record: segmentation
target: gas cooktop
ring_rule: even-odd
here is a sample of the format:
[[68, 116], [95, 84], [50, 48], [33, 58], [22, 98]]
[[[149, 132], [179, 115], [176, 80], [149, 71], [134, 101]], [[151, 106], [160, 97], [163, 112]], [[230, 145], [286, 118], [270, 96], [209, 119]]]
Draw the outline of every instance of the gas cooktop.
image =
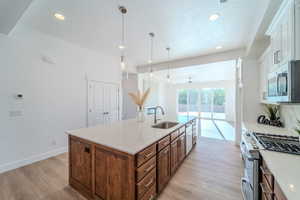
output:
[[275, 135], [259, 133], [253, 133], [256, 138], [263, 147], [267, 150], [285, 153], [294, 154], [300, 155], [300, 146], [299, 139], [298, 137], [279, 135]]

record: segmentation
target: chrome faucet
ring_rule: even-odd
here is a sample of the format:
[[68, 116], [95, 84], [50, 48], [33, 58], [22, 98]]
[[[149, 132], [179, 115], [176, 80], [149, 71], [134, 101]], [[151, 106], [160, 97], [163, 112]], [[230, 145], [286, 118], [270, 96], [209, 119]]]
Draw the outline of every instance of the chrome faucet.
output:
[[157, 110], [158, 108], [162, 111], [161, 112], [163, 116], [165, 114], [164, 110], [161, 106], [157, 106], [153, 108], [154, 110], [154, 124], [156, 124], [159, 119], [157, 119]]

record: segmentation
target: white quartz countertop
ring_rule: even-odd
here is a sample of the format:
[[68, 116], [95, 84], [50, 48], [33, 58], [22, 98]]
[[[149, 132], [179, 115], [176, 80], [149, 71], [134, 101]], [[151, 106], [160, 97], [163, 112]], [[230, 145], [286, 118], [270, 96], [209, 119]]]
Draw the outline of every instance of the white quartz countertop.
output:
[[259, 124], [257, 123], [247, 122], [243, 122], [243, 126], [242, 127], [247, 130], [251, 132], [255, 132], [269, 134], [276, 134], [285, 135], [289, 135], [293, 134], [288, 130], [289, 129], [283, 128], [272, 126]]
[[179, 122], [179, 124], [173, 127], [168, 129], [164, 129], [152, 128], [153, 122], [153, 116], [151, 116], [146, 118], [145, 122], [139, 122], [135, 119], [129, 120], [124, 120], [104, 125], [99, 125], [92, 127], [75, 130], [65, 132], [70, 135], [74, 136], [102, 145], [124, 152], [133, 155], [137, 153], [150, 145], [166, 136], [170, 133], [184, 125], [187, 122], [195, 118], [194, 117], [183, 119], [181, 118], [180, 123], [177, 116], [167, 116], [157, 122], [159, 123], [164, 121]]
[[[260, 152], [262, 156], [270, 170], [273, 174], [277, 182], [286, 196], [288, 200], [300, 200], [300, 155], [295, 155], [289, 154], [270, 151], [260, 149]], [[264, 125], [261, 125], [253, 123], [243, 123], [243, 127], [249, 131], [253, 132], [257, 132], [269, 134], [294, 135], [290, 130], [283, 128], [272, 127]]]

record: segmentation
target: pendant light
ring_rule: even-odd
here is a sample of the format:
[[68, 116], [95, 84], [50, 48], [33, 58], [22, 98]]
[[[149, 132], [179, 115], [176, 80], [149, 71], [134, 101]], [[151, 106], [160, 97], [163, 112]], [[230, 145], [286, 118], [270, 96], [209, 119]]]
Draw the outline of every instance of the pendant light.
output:
[[[122, 29], [121, 42], [119, 46], [119, 48], [121, 51], [120, 63], [122, 71], [125, 71], [126, 69], [125, 54], [124, 56], [125, 46], [125, 14], [127, 13], [127, 9], [123, 6], [119, 6], [119, 11], [121, 12], [122, 16]], [[127, 80], [128, 78], [128, 71], [126, 72], [127, 74]]]
[[153, 41], [155, 34], [151, 32], [150, 34], [149, 32], [150, 40], [150, 58], [148, 62], [150, 65], [150, 78], [154, 77], [153, 76], [153, 65], [152, 67], [153, 59]]
[[166, 77], [168, 82], [172, 81], [170, 79], [170, 47], [167, 47], [166, 49], [168, 53], [168, 68], [167, 77]]

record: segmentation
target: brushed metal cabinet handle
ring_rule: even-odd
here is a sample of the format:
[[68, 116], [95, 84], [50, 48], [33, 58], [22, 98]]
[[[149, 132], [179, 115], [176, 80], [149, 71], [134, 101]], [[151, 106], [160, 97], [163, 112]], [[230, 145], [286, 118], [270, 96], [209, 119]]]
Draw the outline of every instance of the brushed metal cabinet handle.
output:
[[148, 172], [155, 166], [155, 165], [154, 164], [148, 167], [148, 168], [143, 171]]
[[146, 158], [150, 157], [153, 153], [154, 152], [151, 152], [145, 155], [143, 156]]
[[153, 177], [152, 179], [144, 186], [148, 188], [150, 185], [151, 187], [151, 185], [154, 181]]

